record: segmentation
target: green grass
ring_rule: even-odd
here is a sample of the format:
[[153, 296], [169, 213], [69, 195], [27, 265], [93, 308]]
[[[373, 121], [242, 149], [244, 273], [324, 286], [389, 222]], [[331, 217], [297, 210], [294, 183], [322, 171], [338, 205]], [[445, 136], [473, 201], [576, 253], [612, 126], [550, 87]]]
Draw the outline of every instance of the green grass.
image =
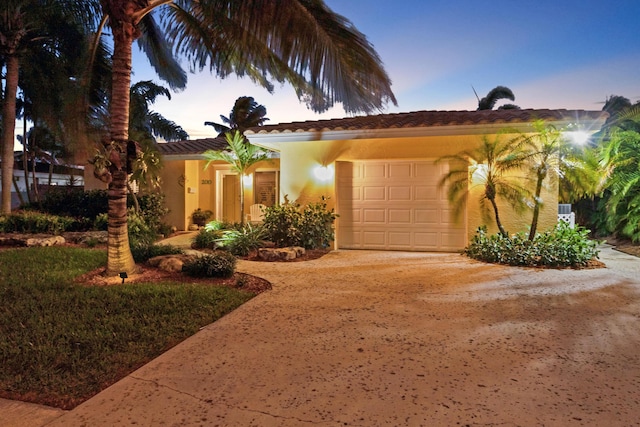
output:
[[30, 401], [70, 409], [196, 332], [203, 326], [216, 320], [250, 299], [254, 295], [224, 287], [167, 283], [140, 284], [98, 287], [88, 287], [73, 283], [73, 278], [106, 264], [106, 253], [102, 250], [60, 247], [9, 250], [0, 252], [0, 377], [0, 396]]

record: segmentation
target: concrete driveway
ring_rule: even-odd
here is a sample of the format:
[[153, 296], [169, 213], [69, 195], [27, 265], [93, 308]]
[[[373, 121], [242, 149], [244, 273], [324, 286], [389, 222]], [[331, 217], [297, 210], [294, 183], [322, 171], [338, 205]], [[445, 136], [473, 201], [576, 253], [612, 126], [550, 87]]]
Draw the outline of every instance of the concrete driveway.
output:
[[539, 426], [640, 426], [640, 260], [605, 247], [600, 258], [611, 268], [590, 270], [551, 270], [516, 268], [483, 264], [455, 254], [354, 251], [335, 251], [318, 260], [300, 263], [239, 263], [239, 270], [267, 278], [274, 287], [70, 412], [61, 412], [37, 425], [58, 426], [446, 426], [462, 425]]

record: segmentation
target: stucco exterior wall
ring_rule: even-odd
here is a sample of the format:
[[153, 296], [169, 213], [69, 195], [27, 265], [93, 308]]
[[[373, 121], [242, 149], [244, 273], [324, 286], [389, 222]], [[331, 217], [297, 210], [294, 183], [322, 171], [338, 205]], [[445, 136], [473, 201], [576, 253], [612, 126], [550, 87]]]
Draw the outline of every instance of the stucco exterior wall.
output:
[[[214, 213], [214, 219], [219, 205], [217, 201], [218, 194], [217, 171], [223, 169], [228, 171], [229, 165], [223, 162], [213, 162], [205, 169], [206, 160], [164, 160], [164, 167], [161, 173], [162, 181], [162, 190], [166, 196], [167, 206], [170, 210], [164, 221], [180, 230], [187, 230], [191, 223], [191, 215], [195, 209], [209, 210]], [[251, 175], [257, 170], [269, 170], [278, 169], [280, 165], [278, 158], [257, 163], [249, 171]], [[249, 214], [249, 208], [253, 199], [253, 186], [249, 183], [245, 188], [245, 214]]]
[[[287, 196], [290, 201], [296, 201], [302, 204], [318, 201], [322, 196], [330, 197], [328, 204], [330, 208], [335, 207], [336, 191], [336, 184], [334, 180], [320, 181], [314, 174], [315, 169], [322, 166], [329, 166], [335, 168], [335, 161], [411, 159], [430, 159], [434, 160], [446, 155], [453, 155], [467, 149], [472, 149], [481, 142], [480, 135], [463, 135], [461, 136], [444, 136], [347, 140], [287, 142], [280, 145], [281, 165], [281, 183], [280, 200]], [[480, 225], [487, 224], [491, 232], [497, 230], [492, 212], [489, 214], [490, 223], [483, 217], [477, 192], [469, 194], [467, 210], [467, 228], [470, 239]], [[541, 231], [554, 226], [557, 221], [557, 184], [553, 184], [543, 192], [544, 207], [541, 211], [538, 229]], [[532, 210], [526, 210], [519, 215], [501, 202], [499, 206], [501, 218], [506, 229], [511, 232], [527, 231], [532, 217]]]

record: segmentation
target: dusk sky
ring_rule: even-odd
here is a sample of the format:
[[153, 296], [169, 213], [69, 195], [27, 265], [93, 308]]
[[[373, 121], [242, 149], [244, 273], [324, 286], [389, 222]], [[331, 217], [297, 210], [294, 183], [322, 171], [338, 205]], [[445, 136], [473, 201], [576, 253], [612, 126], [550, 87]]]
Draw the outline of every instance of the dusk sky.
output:
[[[385, 112], [404, 112], [420, 110], [476, 110], [477, 104], [472, 85], [481, 97], [495, 86], [503, 85], [512, 89], [516, 97], [513, 103], [523, 108], [555, 108], [600, 110], [609, 95], [622, 95], [634, 102], [640, 100], [640, 0], [616, 0], [602, 1], [578, 0], [327, 0], [326, 4], [333, 10], [349, 19], [374, 45], [393, 83], [392, 88], [398, 100], [398, 106], [389, 105]], [[346, 117], [340, 105], [319, 116], [298, 101], [291, 86], [277, 86], [272, 95], [248, 80], [239, 80], [234, 76], [221, 80], [204, 72], [190, 75], [186, 90], [173, 94], [171, 101], [160, 99], [151, 108], [181, 125], [193, 139], [216, 136], [213, 128], [203, 125], [204, 121], [219, 121], [219, 114], [227, 116], [236, 99], [241, 96], [251, 96], [267, 108], [268, 124], [329, 118]], [[141, 52], [134, 46], [134, 82], [150, 79], [160, 83]]]

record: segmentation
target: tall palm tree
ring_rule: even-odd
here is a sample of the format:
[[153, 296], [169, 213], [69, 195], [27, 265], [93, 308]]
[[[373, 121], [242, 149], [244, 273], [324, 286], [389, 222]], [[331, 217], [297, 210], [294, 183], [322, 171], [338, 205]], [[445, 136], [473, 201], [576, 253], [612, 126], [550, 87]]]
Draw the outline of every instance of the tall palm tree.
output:
[[130, 104], [129, 131], [131, 138], [139, 142], [146, 140], [150, 140], [156, 143], [156, 137], [169, 141], [185, 140], [189, 138], [188, 133], [180, 126], [149, 108], [154, 103], [157, 97], [164, 96], [171, 100], [171, 92], [165, 87], [157, 84], [151, 81], [141, 81], [132, 85], [130, 91]]
[[[498, 100], [503, 99], [508, 99], [514, 102], [515, 97], [511, 89], [507, 87], [503, 86], [497, 86], [489, 91], [487, 95], [481, 99], [473, 89], [475, 94], [478, 99], [478, 106], [477, 110], [492, 110], [495, 106]], [[520, 108], [512, 104], [507, 104], [508, 108], [513, 109], [517, 109]]]
[[[107, 274], [114, 275], [120, 272], [132, 272], [136, 269], [129, 249], [126, 216], [126, 148], [128, 141], [129, 90], [131, 74], [132, 42], [144, 35], [142, 46], [149, 53], [158, 52], [152, 48], [160, 45], [164, 35], [173, 47], [174, 53], [185, 58], [197, 69], [207, 68], [222, 78], [233, 73], [251, 78], [255, 82], [272, 90], [271, 78], [279, 82], [289, 81], [296, 89], [298, 96], [316, 111], [322, 111], [339, 102], [347, 112], [368, 112], [382, 109], [388, 101], [396, 103], [388, 77], [377, 54], [365, 37], [345, 18], [334, 13], [321, 0], [292, 0], [284, 2], [276, 0], [101, 0], [102, 13], [107, 17], [113, 38], [113, 73], [110, 139], [104, 143], [109, 172], [109, 229]], [[152, 55], [156, 70], [162, 71], [164, 63]], [[162, 29], [155, 24], [155, 17], [162, 17]]]
[[521, 211], [525, 208], [528, 191], [522, 184], [522, 177], [515, 176], [514, 172], [522, 168], [526, 159], [526, 153], [522, 148], [521, 142], [516, 138], [505, 140], [499, 134], [493, 139], [483, 135], [479, 146], [472, 150], [465, 150], [455, 155], [441, 157], [437, 162], [448, 161], [454, 166], [441, 179], [439, 183], [440, 188], [447, 186], [447, 196], [454, 208], [454, 214], [459, 215], [463, 209], [467, 198], [472, 189], [481, 186], [480, 205], [484, 215], [488, 220], [486, 201], [490, 204], [500, 234], [507, 237], [509, 233], [504, 229], [500, 216], [497, 202], [498, 198], [505, 200], [515, 211]]
[[226, 133], [233, 130], [237, 130], [241, 133], [252, 127], [263, 125], [269, 119], [265, 117], [267, 113], [266, 108], [262, 105], [257, 103], [253, 97], [243, 96], [236, 100], [229, 116], [220, 115], [223, 124], [207, 121], [203, 122], [207, 126], [212, 126], [218, 132], [218, 136], [222, 136]]
[[0, 55], [5, 72], [5, 83], [2, 101], [2, 183], [1, 212], [11, 211], [11, 183], [13, 174], [15, 121], [16, 117], [16, 97], [22, 58], [28, 53], [40, 49], [45, 49], [62, 59], [66, 49], [76, 44], [78, 38], [70, 35], [77, 35], [90, 28], [83, 18], [94, 15], [95, 11], [88, 2], [80, 2], [73, 0], [6, 0], [0, 3]]
[[569, 144], [565, 140], [561, 131], [552, 125], [546, 125], [543, 120], [538, 120], [533, 123], [534, 133], [522, 136], [522, 141], [528, 149], [527, 162], [534, 175], [535, 188], [532, 196], [533, 214], [528, 239], [532, 241], [536, 235], [540, 211], [544, 201], [541, 196], [544, 181], [548, 179], [557, 181], [563, 174], [563, 170], [567, 170], [571, 167], [580, 167], [578, 158], [572, 156], [568, 148]]
[[241, 224], [244, 224], [244, 191], [243, 178], [254, 164], [269, 159], [268, 155], [263, 149], [256, 146], [247, 141], [245, 137], [237, 130], [224, 134], [229, 147], [229, 151], [221, 151], [207, 150], [204, 154], [206, 161], [205, 169], [214, 161], [223, 161], [231, 165], [232, 171], [238, 173], [240, 177], [239, 181], [240, 189], [240, 202]]
[[[136, 182], [140, 188], [147, 190], [157, 190], [160, 186], [160, 171], [162, 167], [161, 156], [157, 147], [156, 136], [168, 141], [185, 140], [189, 138], [188, 134], [181, 126], [150, 109], [150, 105], [154, 103], [158, 96], [165, 96], [170, 100], [172, 95], [167, 88], [150, 81], [143, 81], [133, 84], [130, 90], [130, 99], [129, 136], [138, 143], [139, 151], [136, 158], [129, 167], [131, 174], [128, 185], [132, 182]], [[132, 196], [137, 213], [140, 209], [136, 195], [129, 185], [128, 190]]]

